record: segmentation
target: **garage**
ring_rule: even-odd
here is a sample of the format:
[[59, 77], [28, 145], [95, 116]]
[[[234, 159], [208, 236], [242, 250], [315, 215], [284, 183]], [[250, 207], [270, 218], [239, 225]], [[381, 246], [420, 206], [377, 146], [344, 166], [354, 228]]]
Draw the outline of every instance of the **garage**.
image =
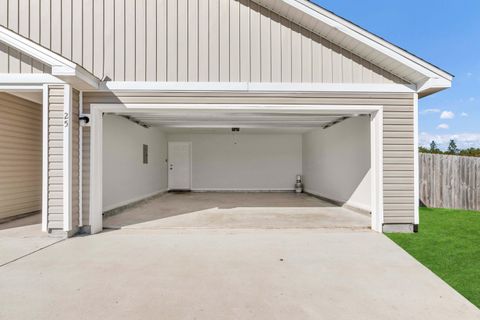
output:
[[[272, 108], [263, 111], [238, 108], [218, 110], [176, 110], [159, 106], [149, 110], [115, 106], [95, 107], [104, 115], [93, 121], [97, 128], [94, 132], [102, 135], [102, 159], [94, 162], [102, 165], [102, 199], [103, 224], [105, 228], [129, 227], [294, 228], [322, 228], [327, 227], [368, 228], [372, 226], [372, 197], [375, 202], [375, 185], [372, 181], [372, 169], [375, 165], [375, 149], [371, 147], [377, 111], [351, 106], [347, 108], [328, 107], [287, 110]], [[294, 193], [297, 176], [302, 180], [302, 194]]]
[[14, 92], [6, 93], [0, 91], [0, 145], [0, 224], [20, 218], [32, 216], [33, 220], [38, 220], [42, 207], [42, 105], [36, 101], [37, 96], [41, 96], [40, 92], [31, 91], [27, 92]]
[[[210, 1], [208, 5], [168, 0], [161, 5], [134, 1], [101, 7], [86, 3], [67, 14], [73, 25], [64, 19], [61, 4], [52, 4], [51, 15], [40, 15], [38, 10], [23, 8], [19, 25], [2, 22], [0, 29], [0, 88], [6, 92], [39, 90], [42, 109], [42, 231], [67, 238], [78, 233], [97, 233], [104, 229], [104, 213], [150, 199], [172, 198], [173, 204], [188, 202], [189, 213], [205, 204], [210, 208], [286, 208], [308, 204], [314, 208], [326, 208], [325, 203], [336, 208], [366, 213], [372, 229], [379, 232], [412, 232], [418, 229], [418, 99], [449, 88], [453, 78], [451, 74], [311, 2], [300, 0]], [[52, 37], [39, 40], [37, 33], [30, 35], [29, 17], [42, 24], [41, 30]], [[304, 200], [291, 199], [297, 174], [303, 178]], [[127, 135], [130, 127], [140, 131]], [[296, 220], [288, 225], [302, 225]], [[277, 207], [271, 203], [287, 203]]]

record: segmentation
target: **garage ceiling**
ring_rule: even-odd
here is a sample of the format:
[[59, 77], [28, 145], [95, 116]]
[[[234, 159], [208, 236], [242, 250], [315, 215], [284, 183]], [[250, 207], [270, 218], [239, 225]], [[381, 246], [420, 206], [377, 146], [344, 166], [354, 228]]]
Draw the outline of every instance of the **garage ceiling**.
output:
[[295, 113], [287, 112], [283, 113], [261, 112], [240, 112], [237, 110], [230, 112], [226, 112], [194, 110], [186, 111], [125, 112], [114, 114], [122, 116], [130, 120], [146, 127], [159, 127], [166, 131], [181, 131], [187, 129], [191, 130], [195, 129], [205, 131], [206, 128], [212, 131], [219, 131], [214, 129], [222, 129], [236, 127], [243, 129], [250, 129], [249, 132], [256, 132], [270, 130], [285, 131], [285, 130], [302, 132], [321, 127], [326, 128], [353, 116], [362, 116], [358, 114], [344, 113]]

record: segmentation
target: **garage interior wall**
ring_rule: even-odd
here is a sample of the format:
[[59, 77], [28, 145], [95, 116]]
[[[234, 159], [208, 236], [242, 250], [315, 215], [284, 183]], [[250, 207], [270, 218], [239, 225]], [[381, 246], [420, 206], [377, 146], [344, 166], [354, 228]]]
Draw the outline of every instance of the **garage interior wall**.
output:
[[0, 93], [0, 148], [0, 221], [16, 216], [41, 210], [42, 188], [42, 105], [5, 93]]
[[[167, 186], [167, 144], [165, 134], [157, 128], [145, 128], [120, 116], [105, 114], [103, 120], [103, 210], [107, 211], [156, 194], [166, 190]], [[148, 145], [148, 164], [143, 163], [143, 144]]]
[[368, 211], [371, 209], [370, 152], [370, 117], [360, 117], [350, 118], [327, 129], [318, 129], [305, 133], [303, 139], [303, 164], [304, 186], [306, 192], [342, 203], [350, 206]]
[[198, 191], [207, 190], [224, 190], [231, 191], [240, 190], [271, 191], [290, 191], [294, 189], [296, 175], [302, 173], [302, 134], [268, 133], [248, 133], [248, 129], [242, 130], [238, 133], [234, 134], [225, 129], [225, 133], [196, 133], [168, 134], [168, 141], [185, 141], [192, 142], [192, 190]]
[[[120, 116], [112, 115], [104, 115], [104, 158], [103, 206], [105, 211], [139, 200], [166, 190], [168, 186], [168, 170], [167, 165], [168, 141], [192, 142], [192, 191], [293, 191], [296, 174], [303, 174], [305, 191], [309, 193], [367, 211], [371, 210], [370, 167], [370, 118], [366, 116], [350, 118], [327, 129], [318, 128], [304, 133], [289, 133], [269, 130], [261, 132], [244, 129], [234, 134], [228, 129], [198, 130], [188, 130], [172, 133], [171, 131], [163, 132], [158, 127], [145, 128]], [[142, 164], [142, 144], [149, 144], [149, 164]]]

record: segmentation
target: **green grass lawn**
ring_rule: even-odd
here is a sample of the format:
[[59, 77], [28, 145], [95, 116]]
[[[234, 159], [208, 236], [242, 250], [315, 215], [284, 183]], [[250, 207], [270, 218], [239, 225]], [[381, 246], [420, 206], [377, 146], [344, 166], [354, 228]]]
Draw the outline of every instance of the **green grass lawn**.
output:
[[424, 265], [431, 270], [474, 304], [480, 308], [480, 212], [456, 210], [421, 208], [419, 233], [413, 234], [388, 234], [386, 235], [404, 249]]

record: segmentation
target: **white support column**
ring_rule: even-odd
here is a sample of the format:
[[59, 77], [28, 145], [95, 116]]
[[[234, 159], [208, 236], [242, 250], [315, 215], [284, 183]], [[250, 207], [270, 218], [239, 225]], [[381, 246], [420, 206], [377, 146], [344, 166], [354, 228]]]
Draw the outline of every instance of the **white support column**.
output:
[[72, 180], [71, 178], [72, 174], [72, 129], [71, 131], [72, 123], [71, 119], [72, 111], [72, 89], [70, 85], [64, 85], [64, 95], [63, 138], [63, 188], [63, 207], [64, 213], [63, 226], [63, 230], [67, 232], [72, 230], [72, 196], [71, 192]]
[[[79, 228], [83, 227], [83, 171], [83, 126], [79, 123], [79, 133], [78, 131], [79, 136], [78, 155], [79, 157], [78, 162], [79, 160], [78, 172], [79, 180], [78, 178], [79, 184], [78, 188], [79, 218]], [[79, 96], [79, 117], [83, 116], [83, 91], [80, 91]]]
[[49, 118], [48, 114], [49, 112], [49, 90], [48, 85], [43, 85], [43, 100], [42, 111], [43, 115], [42, 120], [42, 140], [43, 138], [42, 147], [42, 225], [42, 231], [47, 233], [48, 229], [48, 181], [49, 177], [48, 172], [48, 150], [49, 146], [48, 144], [49, 134], [48, 130], [49, 126], [48, 124]]
[[371, 200], [372, 212], [371, 227], [373, 231], [382, 232], [384, 219], [383, 196], [383, 108], [371, 114], [371, 125], [370, 129], [371, 143], [371, 171], [372, 175], [371, 188]]
[[413, 105], [414, 111], [414, 225], [418, 226], [419, 222], [419, 147], [419, 139], [418, 106], [418, 95], [416, 92], [414, 95], [414, 107]]
[[102, 215], [103, 209], [103, 203], [102, 201], [103, 193], [102, 189], [103, 183], [102, 175], [103, 176], [102, 144], [103, 138], [103, 111], [91, 107], [90, 114], [90, 179], [90, 225], [92, 234], [101, 232], [103, 228], [103, 219]]

